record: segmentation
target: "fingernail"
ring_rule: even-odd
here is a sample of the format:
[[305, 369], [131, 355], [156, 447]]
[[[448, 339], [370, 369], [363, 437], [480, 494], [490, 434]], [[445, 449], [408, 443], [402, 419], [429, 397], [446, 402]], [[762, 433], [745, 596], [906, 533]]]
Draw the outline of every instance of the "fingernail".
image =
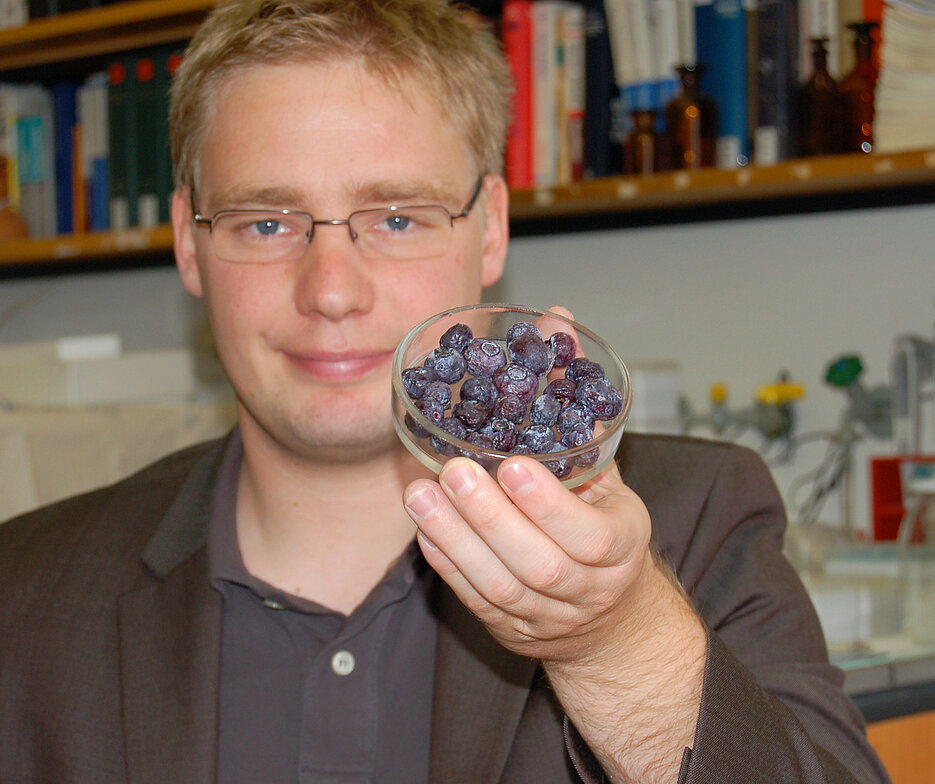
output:
[[527, 468], [521, 464], [513, 464], [512, 463], [503, 467], [500, 473], [501, 480], [508, 490], [517, 495], [524, 494], [530, 490], [533, 484], [533, 479]]
[[440, 479], [441, 483], [454, 492], [456, 496], [463, 497], [471, 493], [477, 485], [477, 476], [472, 463], [454, 466], [441, 474]]
[[421, 530], [417, 532], [417, 538], [420, 544], [424, 549], [433, 550], [437, 551], [439, 549]]
[[424, 518], [429, 516], [434, 512], [438, 505], [434, 492], [429, 488], [424, 487], [414, 491], [407, 496], [404, 501], [406, 507], [415, 517]]

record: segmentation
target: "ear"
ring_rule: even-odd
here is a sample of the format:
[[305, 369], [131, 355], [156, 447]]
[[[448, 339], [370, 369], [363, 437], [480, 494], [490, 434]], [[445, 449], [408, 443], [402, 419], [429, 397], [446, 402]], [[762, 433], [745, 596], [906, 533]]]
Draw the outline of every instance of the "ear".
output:
[[507, 253], [509, 237], [509, 193], [507, 184], [502, 176], [489, 173], [485, 178], [485, 182], [482, 195], [484, 199], [484, 230], [482, 264], [482, 285], [485, 289], [495, 284], [503, 274]]
[[200, 271], [197, 262], [195, 235], [195, 225], [192, 219], [190, 188], [186, 186], [177, 188], [173, 193], [171, 200], [171, 217], [173, 229], [175, 258], [182, 282], [187, 291], [194, 296], [200, 297], [204, 294]]

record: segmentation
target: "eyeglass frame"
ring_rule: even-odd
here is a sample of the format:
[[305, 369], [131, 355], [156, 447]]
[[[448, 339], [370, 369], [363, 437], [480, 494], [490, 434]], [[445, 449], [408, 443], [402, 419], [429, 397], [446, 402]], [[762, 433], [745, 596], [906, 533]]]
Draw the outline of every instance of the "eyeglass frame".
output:
[[[220, 210], [210, 217], [202, 216], [195, 208], [195, 188], [190, 188], [190, 203], [192, 211], [192, 219], [196, 226], [207, 226], [210, 235], [218, 218], [231, 215], [258, 213], [273, 215], [301, 215], [309, 218], [310, 226], [305, 244], [305, 251], [309, 247], [314, 236], [316, 225], [347, 225], [351, 241], [359, 249], [357, 242], [358, 236], [351, 228], [351, 219], [361, 214], [385, 211], [391, 212], [429, 207], [441, 209], [447, 213], [452, 228], [455, 220], [467, 218], [481, 194], [486, 174], [481, 174], [478, 178], [473, 193], [463, 209], [455, 214], [451, 212], [442, 204], [420, 204], [401, 207], [397, 205], [356, 210], [344, 219], [315, 219], [312, 214], [304, 211], [287, 209], [276, 210], [254, 209], [238, 209]], [[249, 263], [232, 261], [218, 257], [222, 261], [233, 264]], [[297, 260], [300, 256], [295, 259], [282, 259], [283, 262]], [[381, 258], [393, 259], [391, 257], [376, 257]]]

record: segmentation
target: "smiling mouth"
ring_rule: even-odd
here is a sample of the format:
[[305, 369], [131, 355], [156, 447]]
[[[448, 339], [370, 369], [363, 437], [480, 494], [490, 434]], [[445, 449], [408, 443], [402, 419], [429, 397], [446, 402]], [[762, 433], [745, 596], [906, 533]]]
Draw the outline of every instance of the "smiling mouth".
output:
[[369, 376], [389, 364], [393, 352], [387, 351], [360, 354], [344, 354], [308, 356], [287, 354], [289, 362], [303, 374], [321, 382], [337, 384], [353, 383]]

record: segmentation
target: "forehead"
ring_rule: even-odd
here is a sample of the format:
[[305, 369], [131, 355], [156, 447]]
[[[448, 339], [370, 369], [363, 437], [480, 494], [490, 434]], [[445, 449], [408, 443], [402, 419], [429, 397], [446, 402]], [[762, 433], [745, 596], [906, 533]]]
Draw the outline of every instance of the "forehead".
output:
[[241, 187], [287, 187], [319, 193], [338, 190], [363, 181], [418, 180], [450, 185], [459, 191], [477, 175], [461, 130], [455, 127], [426, 86], [408, 76], [395, 85], [350, 63], [322, 65], [302, 63], [253, 67], [230, 74], [217, 93], [202, 143], [198, 190], [207, 193]]

